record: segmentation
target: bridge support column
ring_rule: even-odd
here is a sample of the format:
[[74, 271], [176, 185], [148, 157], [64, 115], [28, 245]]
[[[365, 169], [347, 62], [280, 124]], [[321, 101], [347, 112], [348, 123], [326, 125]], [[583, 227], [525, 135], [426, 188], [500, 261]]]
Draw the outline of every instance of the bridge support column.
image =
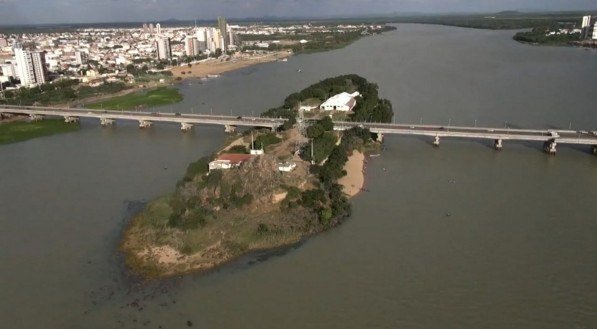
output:
[[381, 143], [383, 142], [384, 135], [381, 133], [377, 133], [377, 141]]
[[112, 125], [116, 122], [115, 121], [114, 119], [104, 118], [100, 118], [100, 122], [101, 126], [105, 127], [106, 126]]
[[502, 139], [496, 139], [494, 142], [494, 148], [499, 151], [501, 151], [503, 146], [502, 141]]
[[225, 125], [225, 132], [228, 133], [234, 133], [236, 130], [236, 126], [230, 125]]
[[152, 123], [151, 121], [143, 120], [139, 120], [139, 128], [143, 129], [144, 128], [148, 128], [150, 127]]
[[181, 123], [181, 129], [183, 132], [187, 132], [191, 130], [192, 130], [193, 126], [193, 125], [189, 123], [183, 123], [185, 122]]
[[64, 121], [67, 123], [75, 123], [79, 121], [79, 118], [78, 117], [68, 116], [64, 116]]
[[556, 149], [557, 144], [554, 139], [549, 141], [546, 141], [544, 144], [544, 151], [551, 155], [555, 155], [557, 150]]
[[440, 138], [439, 136], [435, 136], [433, 143], [433, 145], [437, 147], [438, 146], [440, 145]]
[[38, 121], [43, 119], [43, 116], [42, 115], [34, 114], [30, 114], [29, 116], [31, 121]]
[[592, 144], [591, 149], [593, 155], [597, 155], [597, 145], [593, 145]]

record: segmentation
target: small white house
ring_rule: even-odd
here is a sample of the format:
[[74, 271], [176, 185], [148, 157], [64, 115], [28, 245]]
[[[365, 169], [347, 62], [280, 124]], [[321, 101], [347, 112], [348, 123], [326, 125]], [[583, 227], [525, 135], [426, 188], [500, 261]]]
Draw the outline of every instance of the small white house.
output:
[[292, 162], [287, 162], [283, 163], [279, 163], [278, 166], [279, 171], [284, 172], [289, 172], [293, 171], [296, 167], [296, 163]]
[[356, 99], [354, 99], [360, 95], [359, 91], [351, 94], [347, 93], [348, 92], [344, 92], [333, 96], [320, 105], [320, 108], [325, 111], [340, 111], [347, 112], [352, 110], [356, 104]]
[[232, 169], [230, 168], [239, 167], [243, 163], [247, 161], [253, 157], [253, 155], [247, 154], [223, 154], [213, 161], [209, 162], [209, 171], [216, 169], [221, 170]]
[[301, 105], [299, 109], [299, 111], [309, 112], [317, 108], [317, 106]]

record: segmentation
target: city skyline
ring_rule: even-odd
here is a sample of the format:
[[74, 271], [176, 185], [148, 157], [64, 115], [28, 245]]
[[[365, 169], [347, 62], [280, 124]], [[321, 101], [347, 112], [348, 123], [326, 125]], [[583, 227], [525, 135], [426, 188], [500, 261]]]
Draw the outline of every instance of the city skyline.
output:
[[72, 23], [93, 23], [159, 21], [171, 19], [186, 20], [198, 19], [204, 20], [219, 16], [235, 19], [258, 17], [310, 17], [314, 18], [401, 14], [416, 13], [470, 13], [475, 12], [482, 13], [497, 12], [505, 10], [541, 11], [574, 10], [597, 10], [597, 4], [590, 0], [547, 0], [539, 4], [530, 0], [506, 0], [497, 2], [492, 0], [473, 1], [469, 0], [403, 0], [399, 1], [385, 0], [368, 0], [364, 1], [350, 0], [343, 1], [335, 0], [318, 1], [314, 0], [255, 0], [251, 1], [229, 0], [222, 1], [192, 0], [124, 0], [120, 1], [108, 0], [49, 0], [42, 2], [31, 0], [0, 0], [0, 21], [5, 25], [49, 24]]

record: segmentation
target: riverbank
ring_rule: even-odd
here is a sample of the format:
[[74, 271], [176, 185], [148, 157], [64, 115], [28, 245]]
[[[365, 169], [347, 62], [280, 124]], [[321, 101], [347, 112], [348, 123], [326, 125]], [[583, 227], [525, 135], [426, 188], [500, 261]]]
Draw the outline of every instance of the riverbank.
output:
[[338, 180], [338, 184], [343, 185], [343, 192], [350, 198], [354, 197], [363, 190], [365, 182], [365, 155], [361, 151], [355, 150], [352, 155], [349, 156], [344, 168], [347, 174], [343, 177]]
[[77, 131], [79, 128], [79, 124], [67, 123], [60, 119], [49, 119], [30, 122], [28, 119], [14, 120], [14, 119], [8, 122], [0, 122], [0, 145], [5, 144], [20, 142], [36, 138], [48, 136], [57, 134]]
[[289, 57], [293, 54], [286, 51], [280, 51], [261, 55], [257, 55], [247, 56], [245, 55], [233, 57], [229, 60], [226, 61], [217, 59], [213, 59], [193, 64], [189, 67], [188, 65], [180, 66], [170, 69], [174, 78], [179, 78], [183, 79], [188, 78], [202, 78], [214, 75], [219, 75], [224, 73], [262, 63], [273, 62]]
[[92, 109], [112, 109], [119, 110], [142, 109], [172, 104], [177, 103], [183, 100], [183, 96], [177, 89], [169, 87], [159, 87], [154, 89], [138, 91], [134, 93], [128, 93], [124, 95], [109, 98], [98, 102], [86, 104], [86, 107]]

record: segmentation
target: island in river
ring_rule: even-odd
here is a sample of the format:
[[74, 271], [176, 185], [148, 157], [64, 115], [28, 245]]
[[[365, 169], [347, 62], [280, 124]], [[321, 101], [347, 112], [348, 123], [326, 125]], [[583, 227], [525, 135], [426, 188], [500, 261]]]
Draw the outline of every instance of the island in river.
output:
[[[157, 278], [213, 268], [250, 252], [277, 248], [294, 244], [312, 235], [335, 227], [351, 214], [349, 199], [361, 190], [363, 182], [363, 152], [377, 146], [369, 130], [357, 127], [340, 133], [333, 131], [333, 123], [328, 115], [322, 116], [305, 129], [299, 129], [297, 122], [297, 110], [303, 101], [317, 99], [321, 101], [340, 92], [360, 92], [357, 103], [348, 119], [359, 121], [363, 117], [372, 117], [379, 121], [390, 122], [393, 114], [390, 102], [378, 98], [378, 86], [356, 75], [346, 75], [324, 80], [286, 98], [284, 105], [264, 112], [263, 116], [288, 118], [281, 131], [250, 130], [215, 155], [201, 159], [189, 165], [186, 174], [177, 185], [174, 193], [150, 202], [143, 211], [133, 218], [125, 230], [121, 244], [127, 266], [136, 274], [144, 278]], [[232, 161], [239, 166], [218, 170], [215, 162], [209, 170], [209, 163], [215, 159]]]

